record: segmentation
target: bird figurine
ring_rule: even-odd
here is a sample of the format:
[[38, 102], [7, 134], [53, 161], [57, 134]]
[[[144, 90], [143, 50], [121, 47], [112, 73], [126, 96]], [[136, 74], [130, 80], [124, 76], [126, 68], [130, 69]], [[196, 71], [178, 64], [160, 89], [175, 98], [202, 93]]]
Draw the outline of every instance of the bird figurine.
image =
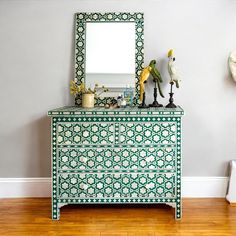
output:
[[173, 49], [172, 49], [168, 51], [168, 59], [169, 57], [168, 66], [168, 71], [171, 79], [169, 83], [170, 83], [171, 86], [169, 95], [170, 93], [169, 104], [168, 103], [166, 107], [169, 108], [174, 108], [178, 107], [172, 102], [174, 101], [173, 96], [174, 94], [172, 90], [175, 83], [177, 89], [178, 87], [179, 89], [179, 80], [180, 82], [179, 74], [178, 70], [175, 64], [175, 58], [173, 54]]
[[161, 89], [160, 83], [163, 82], [162, 78], [160, 73], [156, 67], [156, 60], [152, 60], [149, 64], [149, 65], [151, 68], [151, 72], [150, 72], [153, 78], [153, 82], [155, 83], [154, 92], [154, 102], [148, 106], [153, 107], [160, 107], [164, 106], [160, 104], [157, 102], [157, 88], [158, 86], [159, 95], [160, 93], [161, 97], [165, 97], [164, 96]]
[[147, 107], [145, 103], [145, 88], [144, 83], [146, 83], [150, 75], [152, 67], [151, 69], [151, 66], [146, 66], [148, 67], [145, 67], [142, 71], [140, 75], [140, 82], [139, 80], [140, 86], [140, 100], [142, 103], [143, 104], [140, 106], [138, 107], [142, 108]]
[[171, 78], [170, 83], [175, 83], [177, 88], [179, 88], [179, 74], [178, 69], [175, 64], [175, 58], [173, 54], [173, 49], [171, 49], [170, 51], [169, 49], [168, 56], [169, 59], [168, 64], [168, 70], [170, 77]]

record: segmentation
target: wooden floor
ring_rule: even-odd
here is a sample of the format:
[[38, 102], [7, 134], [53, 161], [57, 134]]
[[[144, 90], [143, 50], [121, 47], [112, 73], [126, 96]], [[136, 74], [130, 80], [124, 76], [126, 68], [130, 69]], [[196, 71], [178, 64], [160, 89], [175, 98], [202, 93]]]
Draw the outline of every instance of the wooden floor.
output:
[[96, 236], [154, 236], [171, 236], [175, 235], [188, 236], [217, 236], [226, 236], [231, 235], [236, 236], [236, 207], [232, 207], [223, 199], [183, 199], [183, 217], [181, 221], [175, 221], [174, 216], [174, 209], [168, 206], [162, 205], [89, 205], [84, 206], [78, 205], [68, 206], [64, 206], [61, 211], [61, 217], [60, 221], [52, 221], [50, 217], [51, 211], [50, 199], [44, 198], [40, 199], [0, 199], [0, 236], [7, 235], [21, 235], [26, 236], [31, 235], [35, 236], [42, 235], [59, 236], [63, 235]]

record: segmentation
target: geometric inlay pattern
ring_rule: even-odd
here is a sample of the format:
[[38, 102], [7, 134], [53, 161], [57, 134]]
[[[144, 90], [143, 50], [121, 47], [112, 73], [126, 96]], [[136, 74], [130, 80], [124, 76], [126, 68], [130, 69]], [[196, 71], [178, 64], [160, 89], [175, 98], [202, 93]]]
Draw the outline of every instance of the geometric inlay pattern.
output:
[[104, 123], [59, 123], [57, 128], [58, 134], [57, 141], [59, 145], [79, 144], [82, 145], [99, 144], [104, 145], [109, 144], [113, 144], [114, 140], [114, 124]]
[[[144, 38], [143, 34], [144, 30], [144, 26], [143, 13], [116, 13], [113, 12], [109, 13], [76, 13], [75, 26], [75, 72], [74, 79], [77, 84], [81, 84], [84, 81], [86, 85], [86, 74], [85, 70], [86, 68], [85, 64], [86, 46], [86, 23], [89, 22], [134, 22], [135, 26], [135, 90], [134, 105], [137, 105], [139, 101], [139, 78], [143, 67], [144, 57]], [[106, 97], [102, 98], [100, 97], [95, 100], [96, 105], [104, 105], [112, 102], [113, 98], [111, 97]], [[81, 103], [81, 96], [77, 96], [75, 99], [75, 104], [80, 105]]]
[[123, 144], [153, 144], [157, 143], [164, 144], [174, 144], [176, 141], [176, 123], [167, 122], [163, 122], [155, 123], [151, 122], [153, 123], [125, 123], [120, 125], [120, 143]]
[[169, 170], [174, 169], [176, 164], [175, 163], [176, 159], [175, 154], [175, 147], [145, 148], [141, 148], [133, 147], [131, 148], [69, 148], [60, 148], [58, 155], [58, 166], [60, 170], [121, 170], [119, 171], [128, 170], [143, 170], [147, 169], [150, 170], [162, 170], [160, 169]]
[[175, 215], [176, 219], [181, 219], [181, 117], [184, 111], [180, 108], [174, 109], [139, 109], [135, 108], [113, 109], [110, 114], [108, 109], [101, 108], [87, 109], [64, 107], [50, 112], [52, 120], [52, 219], [59, 219], [60, 215], [60, 207], [66, 204], [103, 203], [172, 203], [175, 207]]
[[87, 198], [85, 197], [94, 198], [155, 198], [159, 197], [166, 198], [171, 198], [175, 197], [175, 173], [141, 173], [143, 174], [135, 173], [116, 173], [112, 174], [100, 173], [95, 174], [87, 173], [76, 174], [68, 173], [64, 173], [59, 175], [59, 198]]

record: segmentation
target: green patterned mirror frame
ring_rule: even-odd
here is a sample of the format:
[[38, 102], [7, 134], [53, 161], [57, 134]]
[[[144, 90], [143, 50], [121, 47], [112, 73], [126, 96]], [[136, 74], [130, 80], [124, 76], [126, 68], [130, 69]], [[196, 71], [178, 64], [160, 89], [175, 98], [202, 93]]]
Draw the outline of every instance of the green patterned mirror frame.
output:
[[[141, 72], [143, 68], [144, 54], [144, 22], [143, 13], [76, 13], [75, 20], [75, 28], [76, 26], [75, 33], [75, 73], [74, 80], [78, 85], [85, 81], [85, 60], [86, 30], [86, 22], [135, 22], [135, 45], [136, 43], [135, 52], [135, 92], [134, 105], [137, 105], [139, 101], [139, 77]], [[104, 106], [104, 105], [112, 102], [113, 98], [111, 97], [105, 97], [103, 98], [97, 98], [95, 104], [97, 106]], [[75, 104], [80, 106], [82, 102], [81, 95], [77, 95], [75, 99]]]

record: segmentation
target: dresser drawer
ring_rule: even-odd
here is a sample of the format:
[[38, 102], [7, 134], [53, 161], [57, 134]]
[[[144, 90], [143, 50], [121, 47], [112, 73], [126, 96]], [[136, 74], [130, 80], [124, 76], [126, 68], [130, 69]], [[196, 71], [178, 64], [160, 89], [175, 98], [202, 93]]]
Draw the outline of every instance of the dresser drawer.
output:
[[60, 148], [58, 154], [58, 166], [59, 170], [132, 170], [139, 169], [137, 170], [148, 169], [174, 169], [176, 165], [176, 151], [174, 146], [172, 147], [166, 147], [138, 148], [95, 148]]
[[101, 123], [83, 122], [85, 123], [79, 122], [71, 122], [69, 123], [63, 122], [57, 124], [57, 144], [60, 145], [110, 145], [114, 144], [115, 136], [114, 137], [115, 131], [115, 127], [114, 123]]
[[147, 123], [141, 122], [137, 122], [139, 123], [124, 123], [120, 124], [119, 129], [120, 133], [119, 134], [119, 138], [120, 144], [132, 144], [130, 145], [137, 144], [153, 144], [151, 145], [160, 144], [175, 144], [176, 142], [176, 123], [174, 122], [157, 122], [159, 123], [153, 122]]
[[[60, 145], [111, 145], [115, 144], [126, 145], [144, 145], [167, 144], [176, 144], [176, 122], [151, 122], [147, 123], [141, 122], [114, 123], [106, 123], [100, 122], [96, 123], [90, 122], [61, 122], [57, 124], [57, 144]], [[119, 127], [115, 132], [115, 126]], [[115, 137], [117, 138], [115, 143]]]
[[175, 198], [175, 190], [176, 186], [175, 173], [78, 173], [60, 173], [58, 179], [59, 177], [58, 190], [59, 198], [63, 199], [70, 198], [137, 198]]

